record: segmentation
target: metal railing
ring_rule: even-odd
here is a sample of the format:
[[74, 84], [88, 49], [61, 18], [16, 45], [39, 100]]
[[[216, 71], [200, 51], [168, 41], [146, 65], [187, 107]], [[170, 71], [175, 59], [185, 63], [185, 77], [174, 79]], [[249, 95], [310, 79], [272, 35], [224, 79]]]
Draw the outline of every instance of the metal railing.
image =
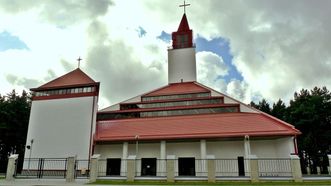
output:
[[266, 159], [258, 159], [259, 176], [262, 177], [291, 177], [292, 175], [291, 159], [273, 159], [270, 158]]
[[24, 159], [23, 166], [22, 170], [17, 170], [15, 174], [16, 177], [33, 178], [65, 178], [66, 174], [67, 164], [67, 159], [65, 158], [32, 158], [30, 159]]
[[127, 168], [126, 170], [127, 164], [127, 160], [125, 159], [120, 159], [119, 166], [117, 163], [118, 169], [119, 170], [112, 170], [111, 166], [112, 168], [111, 162], [109, 162], [109, 159], [100, 159], [98, 162], [98, 175], [99, 177], [103, 177], [107, 176], [114, 177], [126, 176], [127, 172]]
[[250, 174], [249, 161], [245, 159], [244, 162], [243, 166], [243, 170], [241, 173], [239, 170], [238, 159], [216, 159], [215, 162], [216, 173], [216, 177], [235, 177], [242, 176], [240, 177], [246, 176], [250, 176]]
[[90, 173], [90, 161], [88, 160], [76, 160], [75, 165], [75, 178], [88, 178]]

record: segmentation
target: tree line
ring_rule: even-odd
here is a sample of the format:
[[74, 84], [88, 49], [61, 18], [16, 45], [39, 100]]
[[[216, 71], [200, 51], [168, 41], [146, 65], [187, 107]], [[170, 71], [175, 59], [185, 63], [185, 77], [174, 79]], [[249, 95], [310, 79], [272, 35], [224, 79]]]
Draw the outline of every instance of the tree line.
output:
[[19, 154], [19, 158], [22, 159], [24, 158], [25, 145], [28, 127], [29, 118], [31, 105], [31, 96], [24, 91], [19, 95], [14, 90], [6, 95], [0, 95], [0, 172], [4, 172], [6, 171], [8, 156], [11, 154]]
[[[294, 98], [290, 100], [287, 106], [280, 98], [277, 102], [270, 104], [264, 99], [263, 99], [257, 103], [251, 102], [250, 105], [258, 109], [293, 125], [303, 133], [297, 137], [299, 154], [303, 163], [314, 168], [315, 166], [327, 167], [328, 163], [326, 155], [331, 153], [331, 92], [325, 87], [320, 88], [316, 87], [310, 90], [304, 89], [298, 92], [294, 92]], [[24, 158], [24, 154], [31, 104], [31, 95], [24, 91], [19, 96], [14, 90], [6, 95], [0, 95], [0, 172], [5, 172], [9, 154], [19, 154], [19, 158]]]
[[328, 164], [327, 154], [331, 154], [331, 92], [325, 87], [320, 88], [316, 87], [311, 90], [303, 89], [300, 91], [294, 93], [294, 98], [290, 100], [288, 106], [280, 99], [271, 105], [264, 99], [263, 99], [258, 103], [251, 102], [250, 105], [258, 109], [293, 125], [303, 133], [297, 137], [299, 153], [302, 163], [306, 166], [311, 167], [312, 173], [316, 172], [316, 165], [322, 168], [322, 172], [326, 172]]

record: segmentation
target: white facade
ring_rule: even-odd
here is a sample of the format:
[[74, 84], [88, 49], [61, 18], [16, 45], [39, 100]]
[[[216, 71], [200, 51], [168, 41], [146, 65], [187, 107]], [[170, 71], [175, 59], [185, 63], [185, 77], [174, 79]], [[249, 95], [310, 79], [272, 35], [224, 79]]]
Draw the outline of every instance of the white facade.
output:
[[[182, 142], [171, 141], [145, 142], [134, 142], [127, 144], [127, 142], [112, 144], [99, 144], [95, 146], [95, 154], [101, 154], [101, 159], [116, 158], [121, 158], [125, 161], [128, 156], [136, 156], [136, 172], [140, 172], [141, 166], [139, 159], [146, 158], [156, 158], [160, 161], [157, 162], [157, 175], [162, 177], [162, 173], [165, 169], [164, 165], [162, 165], [164, 158], [170, 155], [177, 159], [180, 158], [191, 157], [196, 159], [195, 168], [198, 176], [206, 176], [205, 173], [207, 169], [206, 164], [206, 157], [212, 155], [215, 159], [217, 176], [237, 176], [238, 168], [238, 157], [245, 157], [245, 171], [248, 176], [249, 165], [246, 160], [247, 156], [253, 155], [261, 159], [271, 158], [276, 159], [290, 159], [290, 154], [295, 153], [293, 137], [280, 137], [276, 139], [257, 139], [245, 141], [244, 139], [222, 140], [202, 140]], [[106, 170], [106, 161], [102, 161], [100, 165], [102, 169]], [[289, 165], [276, 165], [281, 169], [288, 169]], [[175, 169], [178, 170], [178, 165], [176, 161]], [[126, 168], [122, 165], [121, 170]], [[267, 167], [260, 167], [266, 169]], [[178, 172], [176, 174], [178, 177]]]
[[168, 83], [177, 83], [182, 81], [185, 82], [196, 81], [196, 64], [195, 47], [190, 47], [192, 48], [169, 49], [168, 52]]
[[[77, 159], [89, 159], [91, 133], [93, 135], [95, 128], [97, 105], [97, 97], [90, 96], [88, 97], [81, 97], [45, 100], [37, 100], [32, 102], [27, 140], [26, 145], [32, 147], [25, 150], [25, 158], [66, 158], [70, 156], [77, 156]], [[26, 161], [23, 167], [26, 168]], [[31, 139], [34, 142], [31, 144]]]
[[[166, 155], [161, 156], [161, 142], [145, 143], [144, 142], [132, 143], [128, 144], [128, 156], [132, 155], [136, 155], [137, 159], [144, 158], [156, 158], [160, 159], [169, 155], [174, 155], [176, 158], [181, 157], [194, 157], [197, 159], [205, 159], [207, 155], [214, 155], [216, 159], [235, 159], [240, 156], [245, 156], [245, 151], [249, 150], [245, 148], [245, 143], [244, 139], [240, 140], [236, 139], [232, 140], [206, 140], [205, 150], [203, 151], [204, 145], [202, 145], [204, 140], [193, 142], [165, 142], [165, 146], [164, 150]], [[281, 137], [277, 139], [255, 139], [249, 141], [250, 155], [254, 155], [260, 158], [289, 158], [291, 154], [295, 153], [295, 149], [293, 137]], [[123, 148], [123, 142], [118, 144], [97, 144], [95, 148], [95, 154], [101, 154], [101, 159], [114, 158], [122, 158]]]

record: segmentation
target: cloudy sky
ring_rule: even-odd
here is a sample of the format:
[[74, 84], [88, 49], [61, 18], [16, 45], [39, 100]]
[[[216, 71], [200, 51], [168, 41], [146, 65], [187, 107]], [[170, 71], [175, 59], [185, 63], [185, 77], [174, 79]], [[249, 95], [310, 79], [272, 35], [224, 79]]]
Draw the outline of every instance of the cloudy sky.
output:
[[[178, 5], [184, 2], [180, 0], [142, 0], [138, 1], [126, 0], [82, 0], [78, 1], [60, 0], [0, 0], [0, 94], [5, 94], [14, 89], [19, 91], [39, 86], [78, 67], [76, 59], [81, 56], [82, 60], [81, 68], [95, 80], [101, 82], [100, 108], [110, 105], [167, 84], [167, 47], [171, 45], [170, 33], [177, 30], [183, 11]], [[247, 103], [265, 98], [272, 102], [280, 98], [286, 101], [292, 98], [294, 92], [303, 88], [310, 89], [315, 86], [331, 88], [331, 10], [331, 1], [291, 0], [249, 0], [245, 1], [235, 0], [186, 0], [191, 4], [186, 11], [190, 26], [194, 33], [196, 47], [198, 81]]]

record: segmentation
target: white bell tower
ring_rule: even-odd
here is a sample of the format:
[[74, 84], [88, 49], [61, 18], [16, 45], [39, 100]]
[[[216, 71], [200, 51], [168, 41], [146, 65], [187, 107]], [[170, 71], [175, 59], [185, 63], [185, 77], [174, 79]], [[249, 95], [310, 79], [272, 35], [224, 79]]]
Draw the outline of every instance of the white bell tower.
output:
[[[25, 159], [34, 158], [66, 158], [70, 156], [77, 156], [78, 159], [89, 159], [92, 153], [92, 145], [93, 135], [95, 128], [97, 105], [99, 90], [99, 82], [96, 82], [78, 68], [37, 88], [31, 89], [33, 92], [32, 103], [27, 138], [25, 154]], [[24, 169], [27, 169], [29, 164], [24, 162]]]
[[177, 31], [172, 33], [172, 48], [168, 50], [168, 83], [188, 82], [192, 81], [196, 81], [196, 65], [195, 46], [193, 42], [192, 30], [189, 27], [185, 12], [184, 14]]

